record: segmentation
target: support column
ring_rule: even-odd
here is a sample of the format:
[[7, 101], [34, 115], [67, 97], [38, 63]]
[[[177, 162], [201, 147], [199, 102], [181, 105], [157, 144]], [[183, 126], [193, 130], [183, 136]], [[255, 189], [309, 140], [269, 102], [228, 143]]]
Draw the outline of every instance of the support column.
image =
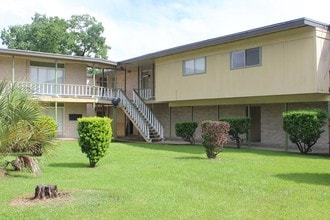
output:
[[127, 96], [127, 90], [126, 92], [127, 88], [127, 71], [125, 66], [124, 73], [124, 92]]
[[169, 107], [169, 140], [171, 140], [172, 136], [172, 109], [173, 108]]
[[[114, 123], [113, 129], [114, 127], [113, 134], [114, 140], [116, 141], [118, 137], [117, 132], [118, 134], [118, 127], [117, 120], [118, 122], [117, 117], [118, 117], [117, 114], [117, 107], [113, 106], [113, 125]], [[114, 74], [115, 74], [114, 77], [114, 90], [117, 91], [117, 69], [115, 69]]]
[[59, 124], [58, 121], [58, 103], [59, 102], [55, 101], [55, 120], [57, 124]]
[[116, 142], [117, 140], [117, 136], [118, 138], [117, 131], [118, 129], [117, 128], [118, 124], [117, 126], [117, 107], [114, 107], [113, 105], [113, 125], [114, 123], [113, 130], [113, 137]]
[[[93, 98], [96, 94], [96, 87], [95, 89], [96, 85], [96, 81], [95, 70], [95, 65], [94, 63], [92, 68], [93, 82], [93, 88], [91, 96], [92, 94]], [[95, 100], [92, 104], [92, 107], [95, 114]]]
[[194, 108], [195, 107], [191, 106], [191, 121], [194, 121]]
[[[289, 138], [287, 133], [285, 131], [285, 151], [288, 151]], [[288, 110], [288, 103], [285, 103], [284, 106], [284, 111], [287, 112]]]
[[58, 73], [58, 63], [56, 59], [55, 61], [55, 96], [58, 96], [58, 78], [57, 73], [58, 75], [57, 71]]
[[[250, 127], [247, 134], [248, 142], [248, 148], [252, 147], [251, 146], [251, 127]], [[250, 104], [248, 105], [247, 106], [247, 117], [251, 118], [251, 108]]]
[[16, 82], [15, 81], [15, 56], [12, 56], [12, 83]]
[[327, 121], [328, 125], [328, 139], [329, 151], [328, 152], [330, 157], [330, 103], [328, 100], [327, 107], [327, 111], [328, 115], [327, 113], [328, 119]]

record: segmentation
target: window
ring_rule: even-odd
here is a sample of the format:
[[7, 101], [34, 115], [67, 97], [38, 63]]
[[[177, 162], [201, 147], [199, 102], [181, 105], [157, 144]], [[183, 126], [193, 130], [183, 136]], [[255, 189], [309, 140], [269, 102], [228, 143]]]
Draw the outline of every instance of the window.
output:
[[233, 69], [245, 67], [260, 65], [261, 63], [261, 48], [259, 47], [255, 48], [253, 48], [240, 51], [236, 51], [231, 53], [231, 68]]
[[[57, 65], [57, 69], [55, 67], [55, 63], [48, 63], [31, 61], [30, 64], [30, 80], [31, 82], [44, 83], [55, 83], [56, 79], [55, 77], [57, 77], [57, 83], [63, 83], [64, 81], [64, 64], [59, 64]], [[56, 73], [55, 75], [55, 70], [57, 70]]]
[[205, 57], [201, 58], [200, 58], [183, 61], [183, 73], [184, 75], [188, 75], [204, 73], [206, 72]]

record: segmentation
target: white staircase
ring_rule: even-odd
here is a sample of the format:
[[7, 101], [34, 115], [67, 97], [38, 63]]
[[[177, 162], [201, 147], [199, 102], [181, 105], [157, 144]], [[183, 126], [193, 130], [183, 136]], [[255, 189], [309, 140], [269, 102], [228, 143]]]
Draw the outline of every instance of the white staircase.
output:
[[143, 137], [147, 142], [160, 141], [164, 139], [164, 134], [163, 127], [155, 116], [152, 112], [144, 102], [142, 98], [133, 90], [133, 100], [131, 101], [122, 90], [118, 90], [118, 96], [121, 101], [119, 106], [125, 113], [135, 126]]

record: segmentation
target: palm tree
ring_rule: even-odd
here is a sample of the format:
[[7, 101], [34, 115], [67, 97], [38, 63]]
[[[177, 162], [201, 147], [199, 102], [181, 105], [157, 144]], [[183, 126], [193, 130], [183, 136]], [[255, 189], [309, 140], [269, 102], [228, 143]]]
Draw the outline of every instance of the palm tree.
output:
[[28, 89], [20, 87], [20, 86], [14, 83], [9, 83], [4, 80], [0, 82], [0, 154], [4, 155], [14, 149], [27, 149], [30, 140], [33, 135], [34, 131], [33, 122], [40, 116], [42, 111], [40, 105], [37, 100], [33, 99], [32, 95]]

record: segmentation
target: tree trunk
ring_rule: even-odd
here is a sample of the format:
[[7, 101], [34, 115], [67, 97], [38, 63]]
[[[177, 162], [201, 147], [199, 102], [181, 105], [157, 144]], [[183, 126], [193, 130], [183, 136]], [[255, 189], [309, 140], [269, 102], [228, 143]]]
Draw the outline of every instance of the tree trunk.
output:
[[35, 187], [35, 195], [34, 199], [54, 198], [56, 198], [58, 194], [58, 192], [57, 185], [46, 185], [40, 184]]

